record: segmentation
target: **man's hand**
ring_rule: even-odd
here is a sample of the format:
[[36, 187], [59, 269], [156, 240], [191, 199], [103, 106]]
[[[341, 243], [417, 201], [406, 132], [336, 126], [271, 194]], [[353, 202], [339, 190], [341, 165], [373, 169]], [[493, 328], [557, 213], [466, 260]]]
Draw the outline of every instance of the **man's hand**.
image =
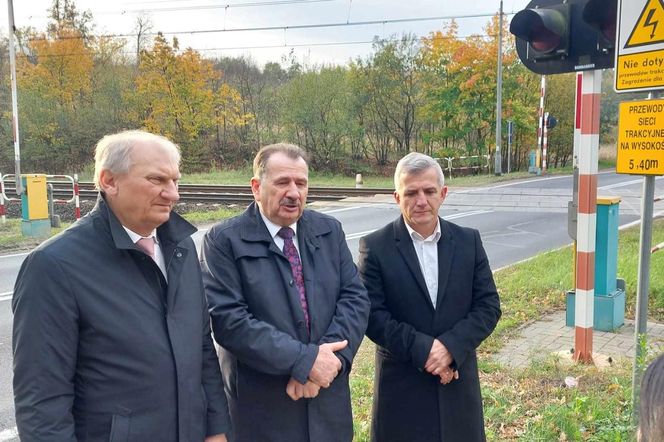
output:
[[286, 391], [288, 395], [292, 400], [296, 401], [302, 398], [313, 398], [317, 396], [320, 390], [320, 386], [310, 381], [303, 385], [293, 378], [290, 378], [286, 388]]
[[205, 442], [227, 442], [227, 438], [226, 438], [225, 434], [219, 434], [217, 435], [209, 436], [205, 438]]
[[439, 375], [453, 363], [453, 356], [442, 343], [438, 339], [434, 339], [431, 350], [425, 365], [425, 370], [434, 375]]
[[348, 340], [322, 344], [319, 347], [319, 351], [309, 375], [309, 379], [321, 387], [328, 388], [341, 369], [342, 365], [340, 360], [334, 353], [341, 350], [347, 346]]
[[443, 370], [439, 376], [440, 378], [440, 383], [444, 385], [445, 385], [449, 384], [452, 380], [456, 380], [459, 379], [459, 374], [457, 370], [452, 370], [452, 369], [448, 367], [447, 369]]

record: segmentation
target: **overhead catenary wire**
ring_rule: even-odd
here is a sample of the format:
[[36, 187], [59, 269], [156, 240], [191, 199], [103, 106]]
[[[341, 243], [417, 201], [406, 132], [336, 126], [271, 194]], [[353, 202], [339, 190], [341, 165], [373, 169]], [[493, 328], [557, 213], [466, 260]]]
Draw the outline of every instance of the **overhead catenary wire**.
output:
[[[479, 14], [415, 17], [411, 18], [370, 20], [351, 22], [342, 22], [322, 23], [291, 25], [262, 26], [258, 27], [226, 28], [194, 30], [166, 31], [147, 32], [140, 34], [145, 36], [168, 35], [194, 35], [216, 33], [280, 31], [325, 28], [357, 26], [383, 25], [401, 23], [410, 23], [428, 21], [435, 21], [493, 17], [496, 13], [477, 13]], [[139, 33], [122, 33], [120, 34], [104, 34], [97, 36], [100, 38], [120, 38], [137, 37]], [[78, 35], [73, 35], [69, 36], [61, 36], [57, 38], [63, 40], [70, 39], [80, 39], [86, 37]], [[29, 41], [49, 40], [46, 38], [38, 37], [29, 39]]]
[[330, 2], [337, 1], [335, 0], [286, 0], [282, 1], [265, 1], [245, 3], [224, 4], [210, 5], [178, 6], [159, 8], [141, 8], [119, 11], [110, 11], [102, 12], [102, 14], [117, 14], [121, 15], [134, 12], [142, 13], [177, 12], [195, 10], [226, 9], [253, 7], [276, 6], [298, 4], [308, 4]]
[[[288, 43], [269, 45], [240, 46], [230, 47], [204, 48], [185, 48], [198, 52], [225, 51], [263, 49], [292, 48], [299, 47], [341, 46], [348, 45], [357, 45], [374, 44], [376, 40], [363, 40], [362, 41], [330, 42], [288, 44]], [[446, 40], [465, 40], [473, 38], [479, 38], [488, 39], [495, 38], [496, 34], [474, 34], [466, 36], [445, 36], [423, 37], [417, 37], [418, 39], [425, 38], [435, 41]], [[78, 53], [50, 54], [42, 54], [37, 57], [41, 58], [79, 56], [90, 55], [80, 52]], [[383, 38], [377, 41], [381, 42], [391, 43], [400, 41], [402, 39], [398, 37], [396, 38]], [[135, 51], [121, 51], [119, 55], [135, 55]]]
[[[319, 3], [332, 2], [337, 0], [269, 0], [267, 1], [262, 1], [242, 3], [231, 3], [207, 5], [179, 6], [175, 6], [160, 8], [143, 8], [96, 11], [94, 15], [124, 15], [130, 13], [149, 13], [176, 12], [202, 10], [223, 9], [227, 10], [232, 9], [254, 7], [258, 7], [290, 5], [298, 5]], [[154, 2], [139, 2], [142, 3], [163, 3], [163, 1], [156, 1]], [[33, 18], [47, 18], [44, 16], [30, 16]]]

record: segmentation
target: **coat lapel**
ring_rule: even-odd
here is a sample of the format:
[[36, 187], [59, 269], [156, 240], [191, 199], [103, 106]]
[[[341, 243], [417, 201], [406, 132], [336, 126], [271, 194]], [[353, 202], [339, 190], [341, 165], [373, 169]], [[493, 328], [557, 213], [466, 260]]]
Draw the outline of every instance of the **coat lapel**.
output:
[[409, 235], [402, 216], [393, 222], [394, 230], [394, 235], [396, 246], [403, 258], [407, 267], [416, 281], [420, 289], [420, 293], [424, 298], [432, 310], [434, 309], [422, 272], [420, 268], [419, 261], [413, 245], [412, 240]]
[[450, 277], [451, 266], [455, 248], [455, 242], [448, 223], [441, 218], [439, 218], [441, 229], [441, 236], [438, 242], [438, 280], [437, 307], [441, 306], [446, 290], [447, 285]]
[[182, 243], [198, 230], [185, 220], [179, 214], [172, 212], [169, 221], [157, 228], [158, 235], [160, 240], [168, 277], [167, 288], [167, 305], [169, 309], [172, 309], [176, 302], [175, 298], [181, 278], [181, 274], [184, 264], [189, 253], [196, 253], [195, 250], [191, 250]]

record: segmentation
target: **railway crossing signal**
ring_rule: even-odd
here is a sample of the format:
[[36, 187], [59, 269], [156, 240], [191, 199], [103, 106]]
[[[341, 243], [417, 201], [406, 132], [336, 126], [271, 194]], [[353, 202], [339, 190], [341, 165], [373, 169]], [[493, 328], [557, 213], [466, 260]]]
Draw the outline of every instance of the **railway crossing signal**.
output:
[[611, 68], [614, 64], [616, 25], [617, 0], [532, 0], [525, 9], [517, 13], [513, 18], [510, 25], [510, 32], [515, 35], [517, 52], [524, 65], [533, 72], [544, 75], [557, 74], [569, 72]]

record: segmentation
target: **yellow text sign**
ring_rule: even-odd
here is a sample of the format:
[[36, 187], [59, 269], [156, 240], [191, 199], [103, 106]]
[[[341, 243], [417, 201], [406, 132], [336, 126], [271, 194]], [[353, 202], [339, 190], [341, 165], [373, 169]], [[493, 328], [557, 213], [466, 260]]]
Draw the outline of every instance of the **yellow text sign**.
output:
[[664, 175], [664, 99], [648, 100], [621, 102], [619, 108], [618, 137], [616, 172], [624, 174], [647, 175]]
[[624, 55], [618, 57], [617, 62], [619, 67], [616, 71], [616, 90], [620, 91], [627, 90], [649, 89], [658, 87], [664, 84], [664, 51], [654, 51], [648, 52]]

